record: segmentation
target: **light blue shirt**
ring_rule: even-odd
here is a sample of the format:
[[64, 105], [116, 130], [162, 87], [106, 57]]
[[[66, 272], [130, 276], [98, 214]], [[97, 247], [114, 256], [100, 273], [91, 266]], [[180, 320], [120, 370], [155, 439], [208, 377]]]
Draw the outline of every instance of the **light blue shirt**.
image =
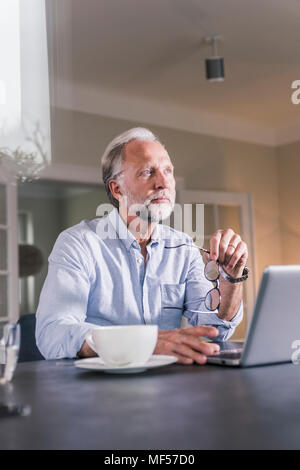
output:
[[[157, 324], [159, 329], [172, 329], [181, 327], [182, 314], [188, 319], [190, 325], [215, 325], [219, 332], [218, 340], [223, 341], [228, 339], [242, 319], [242, 305], [232, 321], [221, 320], [215, 313], [207, 310], [204, 304], [204, 296], [214, 286], [204, 277], [204, 264], [199, 250], [192, 247], [192, 240], [188, 235], [161, 224], [157, 225], [147, 246], [147, 257], [145, 262], [139, 245], [119, 215], [116, 208], [109, 215], [90, 221], [86, 220], [62, 232], [59, 236], [49, 257], [49, 269], [41, 294], [37, 312], [36, 339], [38, 347], [46, 359], [75, 358], [82, 345], [87, 332], [96, 326], [139, 324]], [[190, 310], [197, 310], [196, 314]]]

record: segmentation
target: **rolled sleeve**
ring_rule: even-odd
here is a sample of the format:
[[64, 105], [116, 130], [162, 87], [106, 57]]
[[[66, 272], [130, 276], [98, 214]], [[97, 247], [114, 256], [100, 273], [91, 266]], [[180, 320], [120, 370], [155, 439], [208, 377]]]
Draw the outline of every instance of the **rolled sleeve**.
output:
[[231, 337], [234, 332], [236, 327], [240, 324], [243, 318], [243, 304], [241, 303], [238, 311], [231, 321], [222, 320], [218, 317], [217, 313], [213, 312], [208, 313], [204, 311], [199, 313], [185, 312], [185, 316], [188, 318], [189, 322], [192, 326], [200, 325], [215, 326], [218, 330], [218, 336], [213, 340], [218, 341], [226, 341]]

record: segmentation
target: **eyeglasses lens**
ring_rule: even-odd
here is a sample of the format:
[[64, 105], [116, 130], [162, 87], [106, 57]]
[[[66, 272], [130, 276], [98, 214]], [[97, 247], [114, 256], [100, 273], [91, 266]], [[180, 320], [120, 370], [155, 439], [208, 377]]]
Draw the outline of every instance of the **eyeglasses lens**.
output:
[[208, 310], [212, 311], [216, 310], [219, 307], [220, 303], [220, 294], [219, 289], [215, 288], [210, 291], [207, 294], [205, 298], [205, 305]]
[[218, 263], [215, 261], [211, 260], [206, 264], [204, 272], [206, 277], [209, 281], [214, 281], [218, 279], [219, 277], [219, 270]]

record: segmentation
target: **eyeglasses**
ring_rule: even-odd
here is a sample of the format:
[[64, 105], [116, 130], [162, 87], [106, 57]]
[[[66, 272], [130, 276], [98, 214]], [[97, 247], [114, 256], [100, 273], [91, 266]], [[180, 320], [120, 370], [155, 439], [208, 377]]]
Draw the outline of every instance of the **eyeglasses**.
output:
[[[219, 308], [221, 301], [221, 296], [219, 288], [219, 279], [221, 275], [227, 280], [233, 283], [239, 282], [243, 281], [247, 279], [249, 274], [249, 268], [245, 266], [243, 272], [242, 277], [233, 279], [225, 273], [220, 264], [217, 260], [209, 260], [205, 265], [204, 272], [206, 279], [212, 282], [216, 282], [216, 286], [207, 293], [205, 297], [201, 297], [197, 300], [204, 300], [206, 308], [211, 311], [213, 311]], [[185, 246], [196, 248], [205, 253], [210, 254], [210, 251], [194, 244], [183, 243], [176, 246], [165, 246], [165, 249], [180, 248], [178, 247]], [[188, 308], [189, 311], [195, 313], [202, 313], [199, 311]]]
[[[219, 308], [221, 300], [221, 296], [219, 288], [219, 276], [220, 278], [219, 264], [216, 260], [211, 260], [206, 263], [204, 270], [204, 274], [207, 280], [212, 282], [216, 282], [216, 286], [207, 293], [204, 300], [206, 308], [211, 311], [217, 310]], [[197, 248], [206, 253], [210, 254], [210, 251], [203, 248], [197, 247]]]
[[[215, 287], [208, 291], [206, 295], [203, 300], [204, 300], [205, 306], [208, 310], [213, 311], [218, 309], [220, 305], [221, 299], [221, 294], [219, 288], [219, 276], [220, 278], [219, 264], [216, 260], [211, 260], [206, 263], [204, 270], [204, 274], [207, 280], [211, 281], [216, 283]], [[210, 255], [210, 251], [203, 248], [196, 246], [198, 245], [192, 245], [196, 248]], [[192, 312], [195, 311], [188, 309]]]
[[[221, 299], [221, 294], [219, 288], [219, 276], [220, 278], [219, 264], [217, 261], [211, 260], [206, 263], [204, 270], [204, 274], [207, 280], [211, 282], [216, 282], [216, 286], [207, 292], [206, 296], [197, 300], [204, 300], [205, 306], [209, 311], [213, 311], [218, 309], [220, 305]], [[173, 248], [177, 248], [184, 245], [196, 248], [208, 254], [210, 254], [209, 250], [202, 248], [196, 245], [189, 245], [184, 243], [177, 246], [169, 247], [164, 247], [168, 249]], [[195, 313], [199, 313], [199, 311], [188, 308], [189, 311]]]

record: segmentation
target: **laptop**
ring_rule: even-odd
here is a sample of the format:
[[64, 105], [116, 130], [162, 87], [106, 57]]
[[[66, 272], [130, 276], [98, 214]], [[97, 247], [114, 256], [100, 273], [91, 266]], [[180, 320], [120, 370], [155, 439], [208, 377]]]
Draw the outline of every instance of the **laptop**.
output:
[[298, 347], [300, 343], [300, 265], [292, 265], [288, 266], [268, 266], [263, 273], [251, 321], [244, 342], [234, 341], [220, 342], [220, 354], [208, 356], [207, 362], [211, 364], [245, 367], [290, 362], [294, 353], [295, 341], [299, 340]]

